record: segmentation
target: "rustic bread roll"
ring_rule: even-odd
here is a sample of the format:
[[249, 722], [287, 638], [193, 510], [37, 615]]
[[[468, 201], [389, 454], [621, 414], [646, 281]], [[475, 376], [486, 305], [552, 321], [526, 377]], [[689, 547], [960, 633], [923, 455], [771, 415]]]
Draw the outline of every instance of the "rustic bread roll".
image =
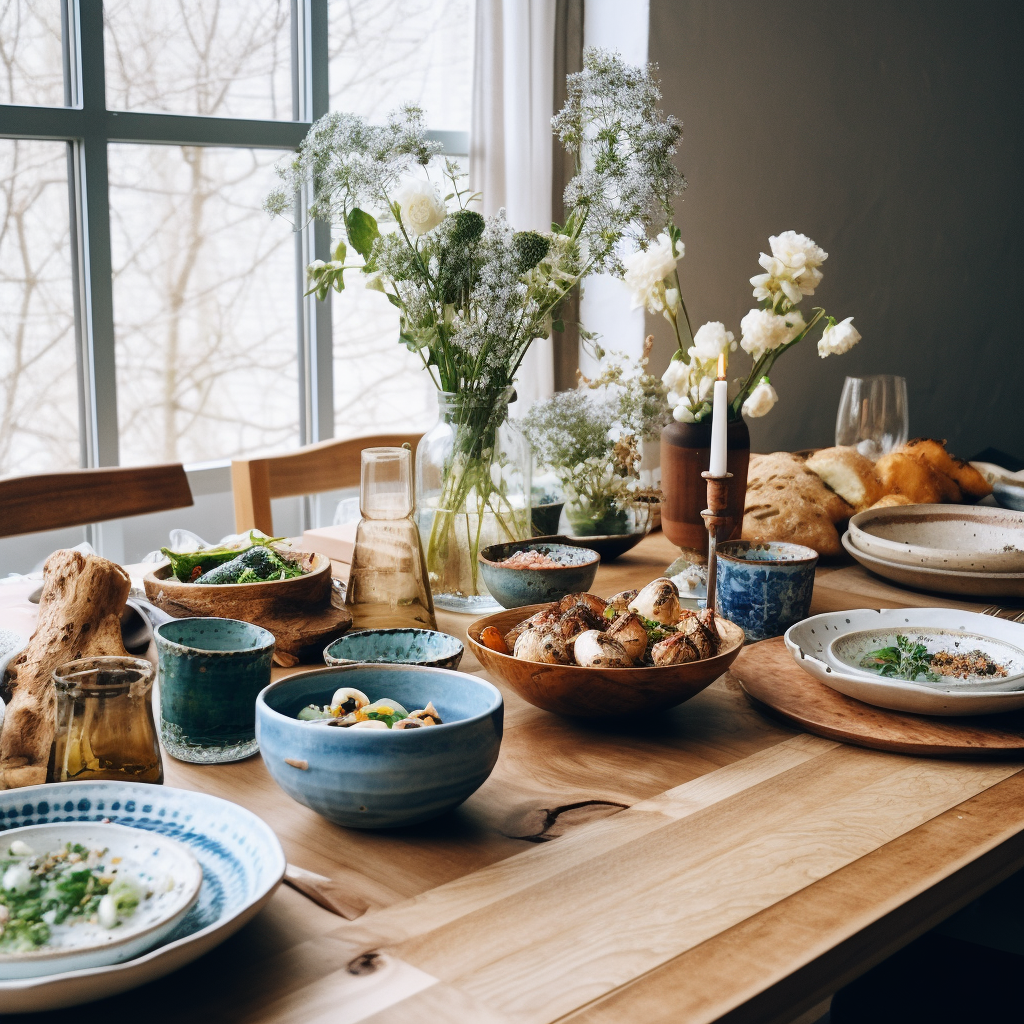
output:
[[868, 508], [883, 495], [884, 491], [871, 460], [862, 455], [853, 447], [839, 446], [820, 450], [807, 459], [806, 466], [820, 477], [823, 482], [858, 511]]
[[742, 527], [742, 539], [757, 542], [779, 541], [800, 544], [812, 548], [821, 555], [838, 555], [841, 549], [839, 535], [834, 524], [824, 512], [805, 499], [788, 497], [773, 503], [751, 504], [745, 511]]
[[914, 503], [938, 503], [944, 501], [958, 502], [962, 499], [959, 488], [950, 477], [938, 472], [925, 462], [899, 451], [895, 451], [881, 457], [874, 466], [886, 492], [903, 494]]
[[751, 457], [746, 494], [745, 509], [754, 504], [769, 506], [792, 500], [822, 511], [832, 524], [851, 517], [854, 508], [826, 486], [818, 475], [807, 468], [803, 460], [791, 453], [779, 452], [766, 455], [755, 455]]
[[869, 510], [913, 504], [913, 502], [903, 494], [893, 493], [894, 494], [885, 495], [869, 507]]
[[991, 493], [992, 489], [982, 474], [967, 462], [953, 457], [945, 448], [945, 441], [923, 438], [918, 438], [909, 441], [896, 450], [928, 465], [937, 472], [951, 478], [965, 494], [972, 498], [977, 499]]

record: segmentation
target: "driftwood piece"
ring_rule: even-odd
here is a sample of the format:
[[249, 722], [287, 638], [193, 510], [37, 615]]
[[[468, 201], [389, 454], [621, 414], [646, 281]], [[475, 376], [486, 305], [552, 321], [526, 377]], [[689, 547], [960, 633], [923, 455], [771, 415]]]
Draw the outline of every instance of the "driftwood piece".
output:
[[130, 578], [120, 566], [100, 557], [63, 549], [50, 556], [45, 565], [38, 625], [24, 651], [8, 665], [7, 685], [11, 695], [0, 734], [0, 789], [11, 789], [44, 783], [55, 728], [56, 700], [52, 672], [61, 665], [78, 658], [127, 654], [122, 642], [120, 619], [130, 588]]

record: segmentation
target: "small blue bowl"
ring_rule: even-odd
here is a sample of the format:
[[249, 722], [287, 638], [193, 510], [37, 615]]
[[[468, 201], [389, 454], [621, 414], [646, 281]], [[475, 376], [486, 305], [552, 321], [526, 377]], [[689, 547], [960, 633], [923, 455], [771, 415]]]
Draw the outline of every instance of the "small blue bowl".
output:
[[[263, 759], [272, 777], [289, 796], [337, 824], [359, 828], [388, 828], [421, 822], [458, 806], [485, 782], [497, 759], [503, 731], [503, 701], [498, 689], [477, 676], [424, 666], [354, 665], [302, 672], [280, 680], [263, 689], [256, 702], [256, 731]], [[298, 711], [310, 704], [324, 705], [341, 686], [355, 687], [373, 700], [391, 697], [411, 712], [432, 701], [444, 724], [413, 730], [386, 730], [339, 728], [295, 719]]]
[[464, 646], [457, 638], [442, 632], [419, 628], [368, 629], [350, 633], [334, 641], [323, 650], [324, 661], [330, 666], [372, 663], [415, 665], [456, 670], [464, 653]]
[[776, 542], [758, 543], [739, 540], [718, 544], [717, 612], [743, 628], [748, 640], [756, 641], [784, 634], [788, 628], [809, 615], [818, 554], [812, 548], [790, 543]]
[[[538, 541], [522, 541], [492, 545], [480, 551], [478, 557], [481, 574], [489, 593], [506, 609], [558, 600], [568, 594], [588, 591], [595, 578], [602, 557], [592, 549], [573, 545]], [[525, 550], [540, 552], [559, 562], [558, 566], [546, 568], [515, 568], [499, 564], [517, 552]]]

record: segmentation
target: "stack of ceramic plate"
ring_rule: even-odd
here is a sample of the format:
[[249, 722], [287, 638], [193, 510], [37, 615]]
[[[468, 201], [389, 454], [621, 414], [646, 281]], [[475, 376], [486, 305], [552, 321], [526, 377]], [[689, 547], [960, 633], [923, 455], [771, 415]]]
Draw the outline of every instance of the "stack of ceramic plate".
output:
[[984, 597], [1024, 597], [1024, 512], [985, 506], [946, 505], [911, 505], [868, 510], [854, 516], [843, 539], [844, 547], [864, 568], [904, 586], [950, 594]]
[[[817, 679], [844, 695], [887, 709], [918, 714], [948, 716], [986, 715], [1024, 709], [1024, 624], [955, 609], [921, 608], [841, 611], [812, 616], [791, 627], [785, 635], [785, 644], [798, 664]], [[878, 653], [901, 647], [905, 650], [922, 644], [926, 660], [939, 653], [960, 672], [946, 675], [932, 662], [932, 670], [915, 672], [912, 679], [884, 675]], [[996, 671], [969, 671], [962, 666], [986, 663], [997, 667]], [[911, 674], [904, 661], [904, 676]]]

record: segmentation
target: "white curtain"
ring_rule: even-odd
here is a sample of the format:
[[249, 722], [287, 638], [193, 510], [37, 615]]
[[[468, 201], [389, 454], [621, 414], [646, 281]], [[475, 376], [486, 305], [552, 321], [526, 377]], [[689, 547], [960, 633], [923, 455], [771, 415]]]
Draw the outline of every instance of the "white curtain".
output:
[[[549, 230], [552, 217], [552, 180], [553, 136], [550, 123], [553, 111], [554, 73], [555, 0], [476, 0], [472, 119], [470, 139], [470, 187], [483, 193], [482, 212], [490, 216], [504, 206], [509, 221], [516, 230]], [[552, 340], [535, 340], [521, 367], [516, 384], [521, 410], [534, 400], [549, 395], [555, 390]]]

